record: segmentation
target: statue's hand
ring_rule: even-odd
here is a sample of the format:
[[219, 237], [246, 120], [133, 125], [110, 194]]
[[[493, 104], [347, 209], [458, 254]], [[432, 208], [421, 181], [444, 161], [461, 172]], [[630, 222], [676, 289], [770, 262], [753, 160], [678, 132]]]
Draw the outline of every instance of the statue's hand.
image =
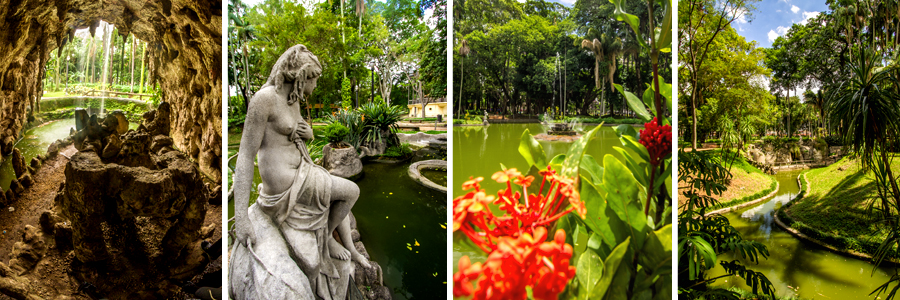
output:
[[237, 240], [245, 245], [253, 245], [256, 241], [256, 237], [255, 232], [252, 225], [247, 217], [243, 217], [245, 218], [235, 220], [235, 224], [236, 236]]
[[295, 130], [294, 134], [298, 135], [299, 137], [308, 142], [314, 139], [313, 131], [311, 127], [308, 123], [304, 122], [300, 122]]

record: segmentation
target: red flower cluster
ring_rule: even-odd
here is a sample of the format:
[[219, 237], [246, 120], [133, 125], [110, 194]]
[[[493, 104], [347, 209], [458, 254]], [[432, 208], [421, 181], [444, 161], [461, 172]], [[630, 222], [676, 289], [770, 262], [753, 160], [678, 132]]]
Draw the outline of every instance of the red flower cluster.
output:
[[649, 153], [651, 165], [658, 165], [661, 160], [666, 158], [671, 155], [672, 137], [671, 126], [667, 125], [659, 126], [657, 119], [656, 117], [650, 122], [645, 124], [645, 129], [640, 131], [640, 138], [639, 142], [647, 148]]
[[[491, 252], [497, 249], [497, 238], [506, 236], [517, 237], [525, 233], [532, 233], [536, 228], [554, 225], [557, 220], [564, 215], [574, 211], [584, 218], [586, 214], [586, 209], [580, 197], [574, 180], [558, 175], [548, 165], [548, 169], [540, 172], [543, 178], [538, 194], [527, 194], [528, 189], [534, 181], [534, 176], [524, 176], [514, 168], [492, 174], [492, 179], [500, 183], [507, 183], [507, 188], [498, 192], [496, 197], [488, 194], [479, 187], [483, 177], [471, 179], [463, 184], [463, 190], [475, 190], [453, 200], [453, 231], [460, 230], [485, 252]], [[506, 213], [501, 216], [495, 216], [488, 207], [489, 204], [495, 204]], [[523, 192], [513, 191], [513, 184], [521, 187]], [[524, 204], [522, 194], [526, 194]]]
[[[532, 294], [535, 299], [556, 299], [558, 294], [564, 290], [567, 282], [575, 276], [576, 268], [569, 265], [573, 252], [572, 246], [565, 244], [566, 233], [562, 230], [557, 230], [553, 240], [545, 243], [547, 231], [544, 227], [536, 227], [533, 236], [526, 232], [517, 238], [508, 236], [500, 237], [497, 242], [497, 249], [491, 253], [485, 262], [472, 264], [466, 255], [459, 259], [459, 272], [455, 274], [453, 292], [455, 297], [468, 296], [472, 295], [474, 300], [487, 299], [527, 299], [526, 287], [532, 287]], [[478, 288], [476, 291], [472, 281], [478, 281]]]

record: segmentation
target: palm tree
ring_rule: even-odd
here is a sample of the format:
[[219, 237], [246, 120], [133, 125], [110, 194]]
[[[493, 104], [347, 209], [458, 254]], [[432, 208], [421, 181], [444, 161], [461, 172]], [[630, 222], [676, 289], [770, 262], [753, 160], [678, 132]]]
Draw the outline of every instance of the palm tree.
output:
[[361, 26], [362, 16], [365, 14], [366, 10], [365, 0], [356, 0], [356, 13], [359, 19], [359, 29], [358, 36], [361, 37], [361, 33], [362, 25]]
[[[235, 37], [234, 42], [235, 49], [231, 49], [237, 53], [238, 48], [243, 51], [239, 58], [243, 65], [244, 81], [242, 85], [239, 80], [235, 80], [239, 88], [244, 99], [244, 108], [246, 112], [252, 91], [250, 91], [249, 64], [248, 58], [249, 53], [245, 44], [255, 38], [255, 27], [248, 21], [244, 19], [242, 13], [246, 6], [239, 0], [230, 0], [229, 7], [229, 20], [231, 24], [229, 26], [229, 34]], [[231, 74], [237, 74], [237, 69], [232, 69]], [[232, 68], [237, 67], [236, 63], [231, 65]], [[231, 38], [228, 42], [231, 43]]]
[[892, 155], [888, 154], [900, 133], [900, 104], [897, 100], [900, 96], [889, 89], [890, 84], [896, 84], [898, 78], [891, 78], [892, 67], [879, 68], [880, 58], [872, 48], [863, 48], [858, 52], [850, 66], [852, 77], [838, 87], [831, 98], [829, 111], [832, 119], [837, 122], [844, 121], [840, 129], [846, 145], [859, 155], [862, 168], [874, 170], [881, 206], [881, 213], [890, 229], [890, 233], [876, 253], [876, 265], [882, 260], [887, 249], [892, 249], [894, 243], [900, 243], [900, 228], [897, 228], [896, 216], [900, 211], [900, 189], [891, 168]]
[[[601, 85], [599, 73], [600, 61], [606, 61], [608, 69], [607, 77], [604, 81], [608, 80], [612, 90], [614, 82], [613, 80], [616, 67], [616, 57], [622, 53], [622, 42], [619, 38], [602, 34], [592, 40], [584, 39], [581, 44], [582, 48], [585, 48], [592, 52], [595, 58], [595, 66], [594, 70], [595, 84], [597, 89], [602, 89], [601, 96], [601, 100], [605, 102], [605, 97], [606, 91], [605, 84]], [[597, 32], [591, 28], [589, 35], [597, 36]]]
[[457, 116], [461, 116], [461, 109], [463, 105], [462, 99], [463, 87], [462, 82], [463, 84], [464, 66], [464, 59], [470, 52], [470, 48], [469, 48], [467, 40], [463, 39], [460, 43], [459, 53], [461, 57], [460, 62], [461, 62], [460, 71], [460, 75], [461, 75], [460, 79], [459, 106]]

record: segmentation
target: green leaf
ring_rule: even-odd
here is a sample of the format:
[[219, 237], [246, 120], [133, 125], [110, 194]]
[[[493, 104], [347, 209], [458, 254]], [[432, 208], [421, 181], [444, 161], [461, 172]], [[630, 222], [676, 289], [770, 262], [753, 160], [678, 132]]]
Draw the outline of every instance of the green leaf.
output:
[[592, 233], [588, 241], [587, 247], [591, 249], [596, 250], [601, 246], [602, 238], [596, 233]]
[[520, 143], [518, 149], [519, 152], [530, 166], [535, 166], [539, 169], [543, 169], [547, 167], [545, 153], [540, 143], [531, 135], [529, 130], [527, 128], [522, 134]]
[[555, 156], [554, 156], [549, 163], [549, 166], [556, 170], [558, 170], [562, 169], [564, 161], [566, 160], [566, 154], [559, 154]]
[[[629, 268], [619, 268], [630, 244], [630, 239], [626, 239], [625, 241], [615, 247], [603, 263], [603, 274], [605, 274], [595, 285], [591, 294], [591, 299], [603, 299], [611, 285], [613, 281], [614, 277], [619, 277], [617, 273], [622, 269], [626, 270]], [[628, 281], [628, 276], [624, 278]]]
[[604, 263], [596, 253], [592, 251], [586, 251], [579, 257], [576, 267], [576, 277], [584, 288], [585, 295], [592, 295], [594, 290], [601, 279], [604, 271]]
[[583, 134], [580, 139], [570, 145], [562, 166], [562, 170], [560, 175], [571, 178], [577, 177], [580, 167], [582, 158], [590, 141], [598, 130], [602, 127], [602, 123], [593, 129]]
[[672, 225], [667, 225], [656, 231], [651, 231], [638, 258], [638, 262], [644, 267], [644, 272], [653, 274], [654, 276], [666, 274], [671, 274], [671, 267], [672, 259], [671, 255], [672, 247]]
[[621, 124], [621, 125], [616, 126], [615, 131], [618, 137], [629, 136], [633, 137], [636, 141], [638, 139], [639, 135], [638, 131], [634, 129], [634, 127], [628, 124]]
[[672, 6], [670, 2], [666, 7], [666, 12], [662, 23], [660, 29], [659, 35], [656, 41], [657, 42], [656, 47], [658, 49], [662, 52], [667, 53], [671, 52], [672, 36], [671, 32], [672, 24]]
[[671, 84], [667, 83], [666, 83], [665, 79], [661, 76], [658, 76], [658, 83], [660, 87], [660, 94], [665, 100], [665, 106], [671, 108], [672, 106], [672, 88]]
[[643, 211], [639, 196], [640, 186], [630, 170], [611, 154], [604, 155], [604, 183], [603, 188], [607, 193], [607, 205], [611, 207], [621, 221], [622, 220], [629, 226], [628, 231], [631, 237], [632, 244], [636, 249], [640, 249], [643, 245], [648, 227], [646, 223], [646, 217]]
[[[623, 230], [614, 231], [610, 224], [621, 224], [616, 222], [610, 223], [607, 214], [608, 209], [603, 192], [591, 182], [583, 179], [580, 189], [581, 197], [584, 202], [587, 211], [586, 217], [583, 221], [586, 226], [592, 231], [591, 239], [595, 235], [602, 240], [600, 247], [594, 249], [601, 255], [607, 255], [617, 243], [617, 238], [616, 233], [622, 234]], [[619, 226], [615, 229], [625, 228], [625, 226]]]
[[649, 153], [645, 146], [644, 146], [638, 142], [638, 139], [630, 136], [623, 136], [620, 140], [625, 148], [631, 150], [636, 154], [644, 161], [649, 162], [650, 158], [649, 157]]
[[649, 163], [644, 161], [639, 162], [635, 159], [636, 157], [629, 152], [624, 149], [620, 147], [614, 147], [614, 150], [620, 153], [625, 159], [626, 165], [635, 177], [636, 180], [640, 183], [649, 182], [649, 176], [648, 171]]
[[657, 113], [655, 107], [655, 93], [653, 84], [649, 84], [647, 89], [645, 89], [644, 94], [643, 92], [642, 99], [643, 103], [647, 106], [652, 114], [653, 115], [657, 115]]
[[594, 158], [592, 155], [585, 154], [581, 160], [581, 164], [582, 174], [586, 173], [590, 175], [588, 179], [596, 184], [601, 184], [602, 180], [603, 169]]
[[634, 15], [628, 13], [624, 11], [623, 7], [625, 0], [608, 0], [615, 5], [614, 15], [617, 21], [622, 21], [628, 24], [636, 35], [636, 40], [640, 43], [641, 47], [647, 47], [647, 46], [642, 37], [639, 28], [640, 22], [638, 17]]
[[614, 86], [618, 91], [624, 95], [626, 99], [626, 103], [642, 120], [647, 121], [651, 121], [651, 115], [644, 106], [643, 101], [633, 94], [624, 90], [622, 86], [618, 84], [614, 84]]

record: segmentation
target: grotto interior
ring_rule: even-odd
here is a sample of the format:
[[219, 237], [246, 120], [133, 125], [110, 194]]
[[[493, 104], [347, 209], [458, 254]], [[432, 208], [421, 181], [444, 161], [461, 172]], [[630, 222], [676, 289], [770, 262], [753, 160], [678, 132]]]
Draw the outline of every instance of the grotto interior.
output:
[[[221, 125], [221, 77], [222, 7], [220, 1], [146, 0], [0, 0], [0, 125], [0, 152], [11, 165], [15, 175], [0, 197], [0, 299], [125, 299], [197, 298], [194, 293], [221, 286]], [[19, 146], [33, 128], [48, 126], [39, 117], [47, 66], [53, 51], [62, 51], [78, 30], [88, 29], [92, 36], [103, 21], [114, 25], [121, 36], [132, 36], [147, 43], [148, 80], [158, 87], [160, 104], [130, 123], [118, 112], [90, 116], [84, 109], [75, 111], [75, 125], [28, 162]]]

